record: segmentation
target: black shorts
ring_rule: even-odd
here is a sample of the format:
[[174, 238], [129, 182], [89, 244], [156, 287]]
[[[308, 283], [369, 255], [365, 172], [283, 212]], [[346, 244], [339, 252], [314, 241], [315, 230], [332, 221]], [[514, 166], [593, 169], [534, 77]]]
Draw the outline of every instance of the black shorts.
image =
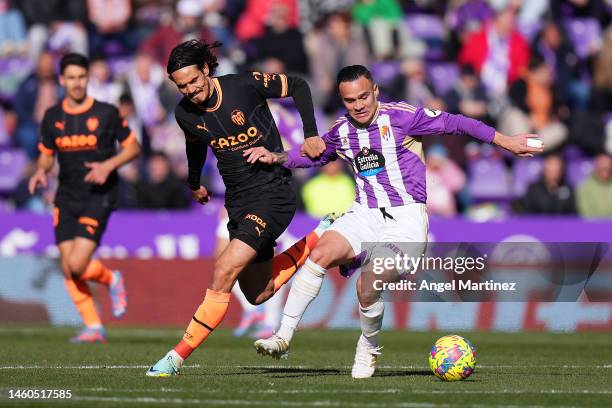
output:
[[89, 239], [99, 244], [107, 225], [108, 220], [114, 208], [96, 205], [88, 203], [67, 203], [65, 204], [58, 204], [54, 209], [54, 223], [56, 243], [58, 244], [64, 241], [71, 240], [77, 237], [81, 237]]
[[274, 248], [276, 244], [276, 240], [286, 229], [290, 223], [296, 211], [296, 197], [293, 188], [285, 182], [278, 182], [245, 192], [226, 200], [226, 207], [228, 211], [229, 221], [227, 225], [230, 239], [239, 239], [257, 251], [257, 256], [252, 263], [270, 260], [274, 255]]

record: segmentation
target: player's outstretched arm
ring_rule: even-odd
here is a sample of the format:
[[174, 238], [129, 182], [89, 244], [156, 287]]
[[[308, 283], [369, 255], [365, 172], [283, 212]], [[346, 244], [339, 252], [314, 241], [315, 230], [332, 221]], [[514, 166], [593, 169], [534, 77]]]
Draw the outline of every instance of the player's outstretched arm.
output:
[[105, 183], [110, 173], [131, 161], [139, 155], [141, 150], [138, 142], [135, 140], [125, 145], [118, 154], [102, 162], [86, 162], [85, 166], [90, 170], [86, 175], [84, 180], [89, 183], [101, 185]]
[[532, 157], [536, 154], [541, 154], [544, 150], [544, 145], [537, 134], [519, 134], [511, 136], [508, 136], [496, 131], [494, 136], [493, 143], [513, 153], [518, 156], [525, 157]]
[[287, 168], [301, 168], [320, 167], [337, 158], [335, 151], [330, 148], [326, 148], [325, 152], [317, 159], [313, 159], [302, 155], [300, 150], [294, 149], [287, 152], [278, 153], [269, 151], [264, 147], [254, 147], [244, 151], [243, 156], [247, 158], [247, 162], [253, 164], [259, 161], [260, 162], [271, 165], [281, 165]]

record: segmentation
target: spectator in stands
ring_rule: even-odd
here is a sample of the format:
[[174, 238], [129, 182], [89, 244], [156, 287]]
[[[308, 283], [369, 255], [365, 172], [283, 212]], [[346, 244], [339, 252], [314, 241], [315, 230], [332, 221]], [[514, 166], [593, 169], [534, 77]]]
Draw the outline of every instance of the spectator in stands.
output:
[[482, 29], [484, 23], [490, 20], [493, 15], [493, 11], [486, 0], [469, 0], [452, 2], [450, 3], [445, 20], [449, 23], [450, 29], [446, 53], [451, 60], [457, 60], [457, 51], [462, 45], [466, 43], [468, 37], [472, 34], [478, 32]]
[[303, 187], [301, 193], [306, 212], [314, 218], [320, 218], [331, 212], [342, 213], [347, 210], [355, 199], [355, 187], [353, 178], [343, 172], [343, 163], [340, 161], [333, 161], [322, 167], [320, 173], [308, 181]]
[[299, 24], [299, 17], [297, 0], [244, 0], [245, 6], [235, 26], [235, 32], [237, 39], [243, 42], [247, 42], [255, 38], [262, 36], [265, 32], [266, 20], [272, 7], [279, 5], [285, 5], [288, 11], [288, 22], [287, 24], [289, 28], [297, 28]]
[[448, 158], [447, 151], [443, 146], [437, 144], [432, 146], [427, 150], [426, 170], [427, 210], [430, 215], [437, 215], [445, 217], [454, 217], [457, 213], [457, 208], [455, 195], [461, 191], [466, 185], [466, 175], [460, 167]]
[[154, 60], [150, 54], [141, 53], [135, 57], [127, 76], [127, 85], [135, 107], [137, 115], [142, 121], [145, 126], [149, 127], [157, 125], [164, 121], [166, 117], [166, 111], [163, 106], [161, 101], [160, 92], [165, 78], [165, 74], [161, 66]]
[[459, 63], [463, 65], [471, 65], [480, 76], [482, 81], [490, 96], [494, 98], [502, 97], [507, 91], [508, 87], [518, 80], [529, 62], [530, 51], [527, 43], [515, 26], [515, 10], [511, 7], [507, 7], [497, 12], [493, 21], [487, 24], [479, 31], [468, 36], [459, 55]]
[[132, 13], [131, 0], [87, 0], [88, 15], [91, 23], [89, 33], [89, 37], [90, 51], [93, 56], [107, 56], [109, 49], [105, 47], [110, 43], [115, 43], [121, 46], [122, 50], [116, 50], [113, 54], [125, 54], [133, 52], [135, 48], [135, 40], [134, 35], [128, 24]]
[[88, 88], [87, 93], [99, 101], [106, 102], [117, 106], [120, 97], [123, 91], [123, 85], [112, 80], [112, 73], [107, 61], [103, 59], [93, 59], [90, 64], [90, 79], [88, 83]]
[[46, 52], [41, 54], [38, 60], [36, 71], [26, 78], [24, 82], [19, 86], [14, 104], [14, 108], [18, 118], [18, 124], [16, 132], [16, 139], [17, 145], [23, 148], [33, 160], [38, 156], [38, 127], [46, 110], [57, 102], [63, 95], [61, 87], [59, 86], [55, 72], [55, 63], [52, 54]]
[[160, 152], [155, 152], [149, 158], [146, 165], [148, 179], [139, 181], [135, 186], [137, 205], [139, 208], [152, 209], [184, 209], [188, 208], [189, 204], [184, 183], [175, 176], [171, 169], [170, 164], [166, 155]]
[[611, 175], [612, 167], [612, 159], [609, 154], [601, 153], [595, 157], [593, 174], [578, 187], [576, 195], [578, 211], [581, 216], [589, 218], [612, 218], [612, 179]]
[[472, 66], [462, 66], [459, 79], [447, 93], [445, 99], [447, 111], [455, 114], [459, 113], [482, 121], [487, 121], [488, 113], [487, 104], [488, 106], [488, 98], [486, 92]]
[[148, 146], [148, 145], [143, 142], [143, 135], [142, 122], [136, 113], [134, 103], [131, 97], [128, 93], [124, 93], [119, 97], [118, 106], [119, 114], [122, 119], [127, 120], [128, 126], [136, 135], [137, 140], [142, 147], [146, 155]]
[[593, 76], [593, 83], [591, 103], [591, 110], [602, 113], [607, 113], [612, 112], [612, 25], [604, 32], [603, 45], [601, 52], [596, 56], [595, 60]]
[[374, 57], [381, 60], [391, 58], [399, 59], [421, 57], [425, 51], [425, 45], [420, 41], [411, 37], [410, 33], [404, 22], [404, 17], [402, 9], [397, 0], [358, 0], [352, 8], [351, 12], [354, 20], [365, 29]]
[[579, 86], [578, 80], [579, 74], [579, 60], [571, 42], [567, 40], [563, 32], [557, 23], [553, 21], [547, 21], [540, 34], [536, 38], [532, 47], [533, 52], [545, 61], [552, 75], [555, 90], [562, 104], [567, 104], [578, 99], [584, 92], [575, 90], [576, 86]]
[[149, 37], [144, 41], [140, 48], [140, 53], [151, 56], [160, 66], [165, 66], [167, 62], [172, 49], [178, 44], [189, 39], [198, 38], [205, 39], [208, 43], [212, 42], [212, 35], [202, 23], [203, 19], [202, 12], [203, 8], [202, 3], [198, 0], [179, 0], [176, 6], [176, 15], [170, 22], [163, 24]]
[[532, 133], [537, 133], [543, 141], [547, 151], [553, 150], [561, 145], [568, 138], [568, 129], [560, 120], [560, 116], [565, 109], [560, 103], [559, 98], [554, 91], [552, 73], [545, 61], [536, 55], [530, 63], [527, 73], [511, 87], [509, 94], [513, 106], [505, 111], [500, 119], [499, 127], [501, 132]]
[[412, 105], [427, 107], [433, 109], [442, 110], [446, 109], [444, 101], [436, 95], [433, 87], [429, 82], [426, 76], [424, 62], [419, 59], [406, 59], [401, 66], [401, 71], [405, 78], [405, 100]]
[[26, 32], [25, 21], [20, 11], [12, 7], [8, 0], [0, 0], [0, 57], [4, 57], [12, 55], [16, 55], [25, 54], [27, 50], [27, 36]]
[[326, 113], [335, 114], [342, 104], [336, 90], [336, 85], [333, 79], [336, 75], [339, 67], [350, 65], [368, 65], [368, 53], [366, 44], [361, 34], [351, 29], [351, 20], [349, 15], [345, 13], [332, 13], [324, 20], [322, 28], [318, 30], [311, 36], [308, 48], [310, 67], [315, 85], [313, 90], [315, 99], [320, 101], [316, 104], [323, 106]]
[[599, 24], [603, 27], [607, 26], [610, 21], [610, 17], [605, 0], [550, 0], [550, 4], [552, 16], [555, 21], [563, 21], [569, 18], [593, 18], [598, 20]]
[[13, 144], [13, 139], [17, 125], [17, 118], [16, 114], [12, 109], [10, 105], [6, 103], [0, 103], [0, 146], [8, 146]]
[[255, 38], [251, 42], [254, 52], [251, 58], [256, 61], [260, 61], [269, 58], [275, 58], [282, 62], [285, 67], [287, 72], [303, 74], [308, 74], [308, 60], [306, 56], [302, 34], [297, 28], [290, 26], [291, 19], [289, 6], [281, 3], [275, 3], [270, 6], [265, 22], [266, 26], [263, 35]]
[[562, 215], [575, 214], [576, 210], [573, 189], [564, 181], [564, 166], [563, 161], [560, 155], [556, 153], [552, 153], [547, 155], [544, 159], [542, 176], [540, 180], [530, 185], [523, 203], [525, 213], [530, 214]]
[[86, 30], [84, 25], [87, 18], [86, 2], [79, 0], [20, 0], [17, 4], [23, 13], [29, 28], [28, 35], [28, 55], [33, 62], [38, 60], [39, 56], [47, 47], [55, 51], [70, 51], [88, 55], [88, 43]]

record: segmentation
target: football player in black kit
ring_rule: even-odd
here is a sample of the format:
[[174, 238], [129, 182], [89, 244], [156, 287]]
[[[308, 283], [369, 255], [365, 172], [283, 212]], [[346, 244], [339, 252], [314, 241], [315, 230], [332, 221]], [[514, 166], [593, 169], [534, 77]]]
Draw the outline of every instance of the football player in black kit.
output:
[[180, 342], [152, 367], [147, 372], [147, 376], [166, 377], [179, 374], [184, 360], [201, 344], [223, 319], [228, 308], [231, 290], [237, 280], [248, 301], [254, 304], [260, 304], [273, 295], [295, 272], [303, 263], [330, 220], [324, 219], [317, 229], [283, 253], [274, 257], [275, 241], [290, 223], [296, 208], [295, 193], [288, 183], [291, 173], [284, 168], [247, 162], [242, 152], [251, 147], [264, 146], [271, 151], [282, 152], [281, 138], [266, 102], [268, 98], [293, 97], [303, 123], [305, 141], [302, 152], [313, 158], [318, 156], [325, 150], [325, 144], [318, 135], [309, 87], [303, 79], [287, 75], [255, 72], [214, 77], [218, 62], [211, 49], [218, 47], [219, 43], [209, 44], [200, 40], [190, 40], [179, 45], [172, 51], [167, 67], [168, 74], [184, 97], [175, 109], [176, 120], [185, 134], [189, 174], [188, 181], [194, 199], [203, 205], [210, 199], [206, 188], [200, 185], [200, 176], [209, 145], [218, 160], [218, 167], [226, 188], [225, 203], [229, 216], [228, 228], [231, 241], [215, 262], [212, 279], [202, 303], [197, 309]]
[[[130, 131], [126, 121], [120, 119], [118, 111], [114, 106], [95, 100], [86, 94], [89, 71], [89, 61], [85, 56], [72, 53], [64, 56], [60, 62], [60, 83], [66, 91], [66, 99], [46, 110], [41, 126], [40, 154], [36, 171], [29, 181], [29, 189], [31, 194], [39, 187], [47, 187], [47, 174], [52, 168], [57, 154], [59, 166], [59, 186], [55, 197], [54, 220], [55, 238], [59, 249], [61, 267], [64, 273], [65, 285], [85, 325], [84, 330], [70, 341], [77, 343], [106, 342], [105, 333], [94, 303], [87, 281], [92, 281], [106, 285], [110, 292], [114, 317], [121, 317], [126, 311], [127, 301], [122, 274], [118, 271], [112, 271], [99, 261], [91, 259], [101, 239], [110, 216], [117, 203], [118, 176], [116, 170], [136, 157], [141, 152], [135, 134]], [[121, 151], [117, 153], [116, 142], [122, 145]]]

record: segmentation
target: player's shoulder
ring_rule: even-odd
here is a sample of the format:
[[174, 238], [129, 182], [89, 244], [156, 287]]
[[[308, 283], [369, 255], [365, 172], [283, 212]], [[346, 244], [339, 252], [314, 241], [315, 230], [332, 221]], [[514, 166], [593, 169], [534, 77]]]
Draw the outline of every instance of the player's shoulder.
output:
[[118, 109], [115, 105], [105, 102], [94, 99], [92, 107], [92, 111], [95, 112], [102, 114], [118, 115], [119, 113]]
[[347, 115], [343, 115], [339, 117], [331, 124], [330, 128], [330, 132], [335, 133], [337, 133], [339, 129], [342, 125], [346, 124], [350, 121], [349, 120]]
[[50, 117], [54, 118], [59, 116], [63, 116], [63, 113], [62, 102], [60, 101], [47, 109], [44, 114], [45, 117]]
[[402, 113], [415, 114], [419, 108], [404, 101], [399, 101], [395, 102], [380, 102], [380, 113]]

